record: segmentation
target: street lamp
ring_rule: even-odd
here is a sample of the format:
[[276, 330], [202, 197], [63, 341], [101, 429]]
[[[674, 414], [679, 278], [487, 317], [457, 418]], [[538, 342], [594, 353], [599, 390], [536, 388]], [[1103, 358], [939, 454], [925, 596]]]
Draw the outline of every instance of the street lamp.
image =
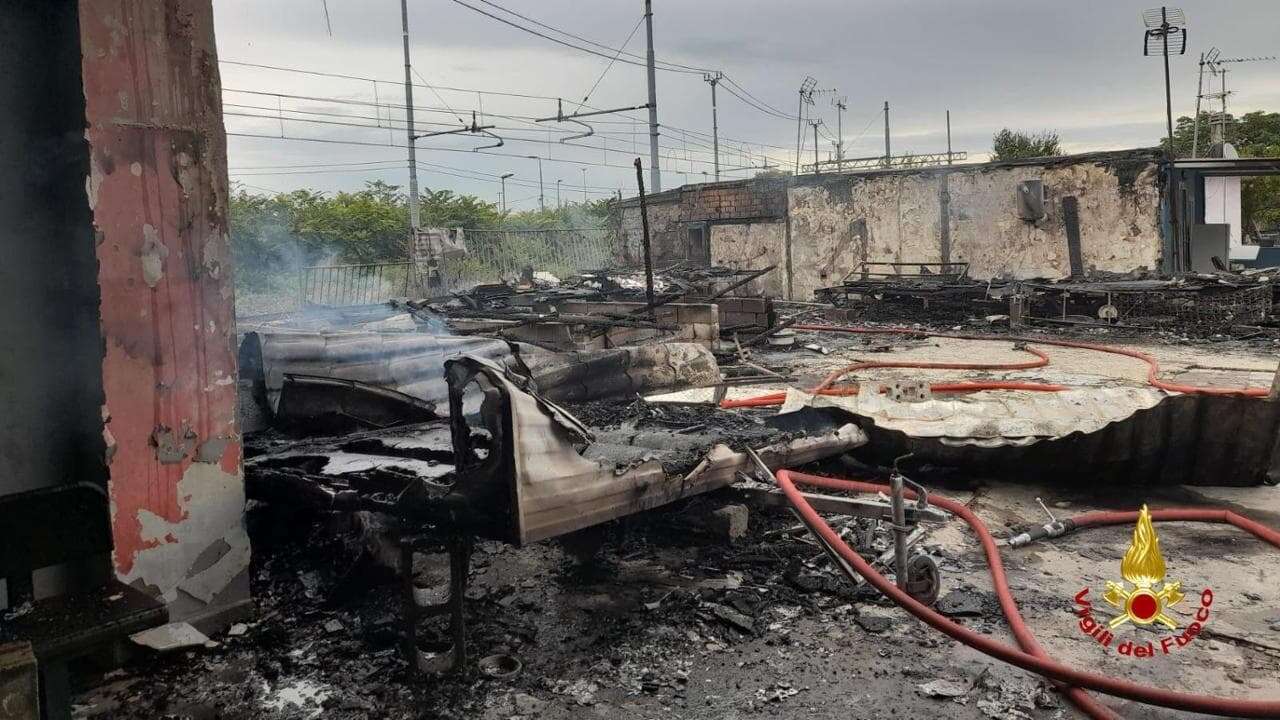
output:
[[514, 176], [514, 173], [509, 172], [500, 176], [502, 211], [505, 216], [507, 213], [507, 196], [505, 190], [505, 180]]
[[585, 206], [588, 201], [587, 194], [587, 168], [582, 166], [581, 170], [583, 178], [583, 202]]
[[539, 198], [540, 210], [545, 212], [545, 203], [542, 166], [542, 157], [535, 155], [527, 155], [526, 159], [534, 159], [538, 161], [539, 173], [539, 187], [540, 191]]

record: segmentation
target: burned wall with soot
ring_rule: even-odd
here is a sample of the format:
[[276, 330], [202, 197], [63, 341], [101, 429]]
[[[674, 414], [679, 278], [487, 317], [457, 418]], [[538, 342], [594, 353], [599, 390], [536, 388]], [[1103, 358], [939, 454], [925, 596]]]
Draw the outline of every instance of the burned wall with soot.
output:
[[226, 153], [211, 0], [80, 0], [80, 49], [90, 163], [87, 187], [98, 256], [97, 284], [101, 293], [102, 376], [116, 573], [119, 577], [167, 600], [174, 619], [211, 620], [248, 603], [249, 541], [243, 525], [244, 503], [241, 445], [236, 423], [236, 360], [234, 350], [234, 300], [228, 235]]
[[[705, 228], [710, 263], [740, 268], [779, 267], [767, 277], [752, 283], [748, 290], [796, 300], [810, 300], [815, 289], [835, 285], [864, 262], [967, 262], [974, 278], [1063, 278], [1071, 272], [1062, 200], [1077, 198], [1083, 270], [1119, 273], [1160, 269], [1162, 245], [1160, 218], [1162, 197], [1161, 162], [1158, 150], [1141, 149], [1014, 161], [912, 169], [878, 170], [690, 185], [651, 197], [648, 216], [656, 265], [696, 259], [690, 229]], [[641, 226], [637, 200], [623, 200], [617, 228], [625, 245], [636, 258]], [[1043, 214], [1031, 219], [1019, 210], [1021, 186], [1032, 181], [1044, 187]]]
[[[1071, 274], [1062, 202], [1065, 197], [1077, 197], [1084, 270], [1123, 273], [1140, 270], [1158, 271], [1162, 244], [1160, 226], [1161, 181], [1159, 159], [1153, 151], [1137, 150], [1032, 160], [922, 169], [806, 176], [796, 179], [787, 193], [795, 299], [808, 299], [816, 288], [833, 285], [863, 262], [968, 262], [970, 275], [976, 278], [1062, 278]], [[1044, 185], [1043, 217], [1028, 219], [1019, 213], [1020, 185], [1030, 181]]]
[[0, 139], [0, 285], [4, 294], [0, 315], [5, 338], [0, 344], [0, 405], [7, 409], [0, 423], [0, 495], [75, 481], [106, 482], [102, 451], [99, 303], [94, 235], [84, 189], [89, 163], [84, 134], [84, 99], [81, 79], [77, 4], [72, 0], [49, 0], [45, 2], [5, 3], [0, 11]]
[[[759, 178], [685, 186], [649, 196], [646, 200], [650, 233], [651, 250], [655, 265], [669, 265], [680, 261], [708, 262], [743, 269], [761, 267], [770, 263], [752, 264], [764, 256], [744, 255], [726, 247], [724, 242], [734, 231], [767, 235], [775, 231], [786, 215], [786, 178]], [[620, 244], [628, 261], [642, 261], [642, 226], [638, 198], [622, 201], [617, 223]], [[690, 230], [700, 233], [705, 256], [691, 242]], [[722, 239], [717, 248], [717, 232]]]

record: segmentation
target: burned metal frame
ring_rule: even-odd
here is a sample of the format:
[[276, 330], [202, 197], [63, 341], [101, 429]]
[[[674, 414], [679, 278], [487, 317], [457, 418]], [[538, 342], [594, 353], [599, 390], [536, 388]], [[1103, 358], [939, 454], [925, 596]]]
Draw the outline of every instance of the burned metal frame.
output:
[[[1011, 299], [1021, 297], [1026, 311], [1021, 316], [1022, 321], [1080, 325], [1120, 325], [1133, 328], [1150, 328], [1137, 322], [1145, 318], [1156, 320], [1162, 317], [1174, 318], [1184, 326], [1188, 324], [1204, 329], [1213, 330], [1266, 321], [1273, 308], [1273, 288], [1268, 284], [1235, 285], [1222, 279], [1214, 284], [1196, 285], [1179, 285], [1169, 281], [1145, 281], [1046, 283], [1022, 282]], [[1042, 313], [1051, 304], [1056, 306], [1058, 317], [1029, 314], [1038, 303]], [[1073, 319], [1083, 309], [1099, 321]]]
[[[882, 298], [904, 298], [921, 300], [926, 308], [932, 299], [977, 299], [987, 297], [991, 284], [978, 282], [968, 277], [968, 262], [863, 262], [844, 277], [839, 285], [816, 289], [815, 298], [840, 306], [846, 304], [856, 296], [874, 296]], [[891, 272], [873, 270], [881, 267], [890, 268]], [[917, 272], [903, 272], [903, 268], [915, 268]]]

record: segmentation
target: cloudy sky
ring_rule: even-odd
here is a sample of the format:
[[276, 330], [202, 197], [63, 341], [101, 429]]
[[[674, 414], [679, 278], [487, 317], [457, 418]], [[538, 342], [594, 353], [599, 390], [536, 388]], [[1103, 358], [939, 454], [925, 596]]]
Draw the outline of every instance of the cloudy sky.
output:
[[[1071, 152], [1153, 145], [1164, 132], [1164, 91], [1161, 62], [1141, 55], [1144, 1], [1110, 0], [791, 0], [654, 0], [655, 51], [660, 62], [723, 71], [738, 87], [722, 82], [718, 92], [723, 178], [753, 173], [744, 167], [795, 162], [797, 87], [810, 75], [824, 91], [808, 112], [822, 121], [819, 152], [826, 159], [837, 132], [836, 97], [848, 97], [842, 124], [846, 158], [879, 154], [883, 147], [882, 103], [889, 101], [893, 152], [945, 151], [944, 111], [951, 110], [953, 147], [981, 160], [998, 128], [1056, 129]], [[649, 158], [644, 110], [590, 118], [594, 136], [559, 142], [581, 127], [533, 120], [556, 115], [556, 101], [602, 109], [641, 105], [646, 101], [645, 68], [609, 59], [551, 42], [481, 14], [465, 4], [582, 47], [586, 43], [535, 25], [535, 21], [607, 47], [645, 54], [642, 0], [408, 0], [418, 132], [452, 129], [475, 113], [503, 139], [502, 147], [471, 151], [497, 141], [469, 134], [419, 139], [420, 183], [497, 200], [500, 174], [511, 172], [507, 190], [512, 210], [537, 207], [540, 155], [547, 203], [555, 203], [557, 179], [564, 202], [634, 191], [633, 157]], [[302, 187], [331, 191], [360, 188], [370, 178], [406, 185], [402, 38], [398, 1], [386, 0], [214, 0], [232, 178], [253, 191], [282, 191]], [[1193, 112], [1199, 53], [1216, 45], [1225, 57], [1280, 55], [1280, 3], [1273, 0], [1185, 0], [1189, 51], [1172, 62], [1174, 115]], [[660, 71], [657, 78], [664, 188], [704, 180], [712, 171], [710, 89], [699, 71]], [[1231, 65], [1231, 111], [1280, 110], [1280, 62]], [[804, 160], [812, 159], [812, 130], [806, 125]], [[755, 99], [753, 108], [729, 92]]]

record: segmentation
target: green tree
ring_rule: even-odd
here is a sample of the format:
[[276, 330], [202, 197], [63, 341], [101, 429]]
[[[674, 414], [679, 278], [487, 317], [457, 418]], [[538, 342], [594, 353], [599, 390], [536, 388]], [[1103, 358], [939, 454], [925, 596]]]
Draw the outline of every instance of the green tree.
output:
[[[1280, 157], [1280, 112], [1253, 111], [1237, 117], [1227, 114], [1224, 121], [1212, 113], [1202, 112], [1200, 116], [1198, 153], [1201, 158], [1211, 154], [1213, 132], [1210, 126], [1215, 123], [1224, 125], [1225, 139], [1233, 145], [1242, 158]], [[1274, 176], [1244, 177], [1241, 191], [1242, 219], [1246, 233], [1256, 229], [1270, 229], [1280, 227], [1280, 177]], [[1196, 132], [1193, 117], [1178, 117], [1174, 133], [1174, 149], [1176, 157], [1191, 157]], [[1166, 138], [1161, 144], [1166, 148], [1168, 143]]]
[[[352, 263], [400, 262], [407, 257], [408, 199], [398, 186], [379, 181], [370, 181], [359, 191], [328, 194], [306, 188], [274, 195], [253, 194], [240, 187], [230, 199], [231, 243], [237, 267], [237, 285], [249, 291], [266, 291], [289, 279], [300, 267], [331, 262]], [[613, 199], [571, 204], [558, 209], [502, 214], [496, 205], [470, 195], [460, 195], [448, 190], [428, 191], [420, 197], [420, 221], [423, 227], [482, 229], [545, 229], [599, 227], [605, 223], [612, 208]]]
[[420, 197], [420, 222], [423, 227], [472, 228], [488, 228], [498, 226], [502, 220], [501, 213], [496, 205], [468, 195], [459, 196], [448, 190], [429, 191]]
[[994, 134], [991, 160], [995, 161], [1056, 156], [1062, 154], [1059, 135], [1054, 131], [1046, 130], [1036, 133], [1031, 133], [1004, 128]]

